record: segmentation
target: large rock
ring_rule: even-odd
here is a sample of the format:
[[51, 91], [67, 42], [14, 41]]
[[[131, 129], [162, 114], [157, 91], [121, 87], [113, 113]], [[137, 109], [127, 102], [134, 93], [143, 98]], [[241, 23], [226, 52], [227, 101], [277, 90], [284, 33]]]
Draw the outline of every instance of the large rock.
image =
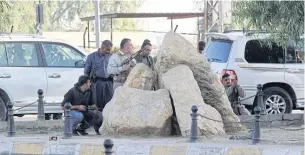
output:
[[185, 65], [179, 65], [171, 69], [162, 75], [162, 80], [166, 89], [168, 89], [173, 99], [175, 110], [182, 136], [189, 136], [191, 127], [191, 119], [190, 115], [192, 106], [197, 104], [198, 109], [197, 113], [201, 115], [198, 117], [198, 128], [199, 132], [198, 132], [200, 136], [213, 135], [221, 135], [225, 134], [224, 127], [222, 122], [218, 122], [212, 121], [201, 116], [205, 116], [211, 118], [215, 120], [221, 120], [221, 116], [218, 111], [209, 105], [205, 104], [201, 95], [200, 90], [196, 81], [194, 78], [193, 74], [189, 67]]
[[239, 122], [239, 118], [235, 115], [231, 107], [228, 99], [225, 92], [224, 88], [213, 72], [211, 72], [209, 64], [206, 61], [188, 41], [181, 36], [171, 31], [166, 34], [163, 41], [160, 51], [158, 52], [158, 56], [155, 68], [158, 74], [158, 88], [164, 88], [161, 78], [162, 78], [162, 74], [166, 72], [170, 69], [180, 64], [184, 64], [190, 67], [199, 86], [203, 98], [205, 103], [210, 105], [216, 109], [220, 114], [224, 123], [225, 128], [226, 132], [235, 132], [243, 129], [239, 123], [232, 123], [235, 122]]
[[128, 77], [124, 84], [125, 87], [135, 88], [145, 90], [152, 90], [153, 87], [156, 81], [156, 76], [152, 69], [151, 69], [147, 66], [145, 64], [139, 63], [133, 68], [128, 76]]
[[149, 91], [132, 88], [124, 87], [118, 87], [114, 93], [112, 100], [106, 105], [103, 111], [104, 120], [100, 131], [102, 135], [158, 135], [156, 136], [165, 135], [170, 135], [171, 131], [171, 117], [173, 113], [171, 102], [168, 90], [162, 89], [155, 91]]

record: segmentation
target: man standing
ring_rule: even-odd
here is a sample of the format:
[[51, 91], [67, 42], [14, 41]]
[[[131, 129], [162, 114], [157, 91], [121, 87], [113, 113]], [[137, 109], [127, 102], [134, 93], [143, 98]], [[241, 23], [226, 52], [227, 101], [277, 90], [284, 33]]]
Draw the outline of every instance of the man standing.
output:
[[92, 98], [92, 92], [90, 91], [90, 87], [91, 83], [88, 76], [83, 75], [79, 77], [78, 82], [64, 95], [64, 99], [62, 103], [61, 107], [64, 111], [64, 106], [67, 102], [71, 103], [71, 124], [73, 132], [73, 135], [78, 135], [79, 132], [82, 135], [88, 135], [85, 130], [91, 126], [92, 125], [93, 125], [96, 133], [99, 134], [99, 128], [100, 128], [103, 117], [101, 112], [97, 110], [90, 109], [90, 106], [93, 105]]
[[142, 43], [141, 49], [135, 57], [136, 62], [138, 63], [142, 63], [146, 65], [153, 70], [154, 70], [154, 61], [152, 57], [151, 58], [150, 54], [152, 50], [152, 46], [149, 40], [147, 38], [145, 41], [144, 39], [143, 45]]
[[236, 115], [251, 115], [249, 111], [240, 103], [239, 98], [243, 98], [246, 96], [244, 90], [237, 84], [237, 80], [231, 82], [230, 75], [228, 74], [224, 74], [222, 77], [222, 84], [224, 85], [226, 92], [226, 93], [231, 104], [231, 106], [233, 110]]
[[99, 50], [88, 55], [84, 71], [85, 75], [89, 76], [93, 83], [91, 89], [93, 93], [93, 101], [96, 105], [99, 111], [103, 112], [102, 111], [107, 103], [110, 101], [113, 95], [113, 78], [108, 74], [107, 69], [108, 64], [111, 54], [109, 53], [113, 45], [112, 44], [109, 40], [106, 40], [102, 42], [101, 48], [97, 49]]
[[134, 67], [135, 65], [135, 61], [132, 57], [132, 54], [133, 46], [130, 39], [126, 38], [124, 38], [121, 42], [120, 46], [120, 50], [112, 55], [109, 60], [109, 63], [107, 69], [108, 73], [114, 77], [114, 89], [115, 89], [120, 86], [124, 86], [123, 85], [126, 80], [131, 69], [131, 67]]

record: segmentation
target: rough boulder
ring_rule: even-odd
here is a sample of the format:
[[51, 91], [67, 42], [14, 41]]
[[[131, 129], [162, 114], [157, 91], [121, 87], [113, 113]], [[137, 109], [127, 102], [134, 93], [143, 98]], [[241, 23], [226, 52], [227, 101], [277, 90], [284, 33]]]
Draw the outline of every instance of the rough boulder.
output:
[[104, 120], [101, 128], [100, 129], [100, 133], [103, 135], [153, 135], [157, 136], [166, 135], [170, 135], [171, 131], [171, 117], [173, 113], [169, 92], [165, 89], [161, 89], [156, 91], [149, 91], [132, 88], [124, 87], [118, 87], [115, 91], [114, 95], [112, 99], [105, 107], [103, 111]]
[[135, 88], [145, 90], [152, 90], [154, 83], [155, 85], [156, 80], [156, 76], [152, 69], [151, 69], [147, 66], [145, 64], [139, 63], [133, 68], [128, 76], [127, 80], [125, 81], [124, 86], [125, 87]]
[[239, 123], [232, 123], [235, 122], [240, 122], [239, 118], [235, 115], [231, 107], [228, 99], [225, 92], [224, 88], [217, 77], [211, 70], [209, 64], [202, 57], [193, 46], [193, 45], [181, 36], [171, 31], [165, 35], [160, 51], [158, 53], [157, 60], [155, 68], [158, 74], [158, 88], [164, 88], [164, 85], [161, 80], [164, 73], [180, 64], [184, 64], [188, 66], [192, 70], [194, 77], [198, 84], [201, 92], [201, 95], [205, 103], [210, 105], [216, 109], [220, 114], [222, 118], [226, 132], [236, 132], [243, 129]]
[[190, 115], [192, 106], [197, 104], [199, 117], [198, 118], [198, 124], [199, 136], [216, 135], [221, 135], [225, 134], [223, 123], [210, 120], [203, 117], [204, 116], [217, 120], [221, 120], [221, 116], [218, 111], [209, 105], [205, 104], [201, 95], [200, 90], [196, 81], [194, 78], [193, 74], [189, 67], [185, 65], [179, 65], [171, 69], [162, 75], [162, 80], [164, 84], [165, 88], [169, 90], [171, 95], [172, 96], [176, 114], [182, 135], [183, 136], [189, 136], [191, 127], [191, 119]]

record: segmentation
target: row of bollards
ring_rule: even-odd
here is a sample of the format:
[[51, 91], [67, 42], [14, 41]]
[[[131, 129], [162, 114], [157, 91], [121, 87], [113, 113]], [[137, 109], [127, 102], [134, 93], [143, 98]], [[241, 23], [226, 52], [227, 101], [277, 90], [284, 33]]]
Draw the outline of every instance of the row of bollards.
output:
[[[15, 128], [14, 115], [13, 104], [12, 102], [8, 102], [7, 105], [7, 112], [8, 110], [7, 117], [7, 137], [11, 137], [15, 136]], [[38, 113], [37, 120], [42, 121], [46, 120], [45, 119], [44, 107], [44, 103], [43, 98], [44, 98], [43, 94], [43, 90], [41, 89], [39, 89], [37, 93], [38, 93], [38, 101], [37, 99], [38, 105]]]
[[[258, 84], [260, 85], [257, 85], [258, 92], [257, 93], [257, 99], [258, 103], [256, 107], [254, 108], [255, 118], [253, 125], [253, 134], [251, 135], [252, 137], [252, 144], [256, 144], [260, 142], [260, 121], [261, 115], [266, 115], [266, 108], [263, 102], [263, 96], [262, 85]], [[198, 122], [197, 124], [198, 118], [197, 120], [198, 114], [198, 107], [195, 105], [193, 105], [191, 109], [192, 113], [191, 114], [192, 123], [191, 121], [190, 139], [190, 142], [196, 142], [196, 141], [198, 138]], [[240, 122], [235, 122], [238, 123]]]
[[[191, 117], [192, 121], [191, 123], [190, 138], [190, 142], [196, 142], [196, 141], [198, 138], [198, 122], [197, 124], [198, 118], [198, 112], [197, 114], [198, 109], [197, 106], [193, 105], [191, 109], [192, 110]], [[256, 106], [254, 110], [255, 114], [255, 118], [254, 123], [253, 125], [254, 129], [252, 137], [252, 144], [256, 144], [260, 142], [260, 123], [261, 111], [262, 111], [260, 107], [258, 106]], [[236, 123], [238, 123], [237, 121]]]

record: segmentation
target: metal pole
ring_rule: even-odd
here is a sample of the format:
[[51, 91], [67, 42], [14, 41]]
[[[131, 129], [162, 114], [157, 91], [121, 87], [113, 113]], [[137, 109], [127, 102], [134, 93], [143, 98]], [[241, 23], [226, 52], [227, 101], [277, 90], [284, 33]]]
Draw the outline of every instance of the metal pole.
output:
[[64, 107], [65, 107], [64, 113], [65, 112], [64, 128], [64, 136], [63, 138], [67, 139], [72, 137], [72, 133], [71, 118], [71, 112], [70, 114], [71, 106], [72, 106], [71, 103], [65, 103]]
[[223, 31], [223, 12], [222, 1], [220, 0], [218, 2], [218, 10], [219, 24], [219, 33], [222, 33]]
[[14, 117], [13, 110], [13, 106], [12, 102], [8, 102], [7, 106], [8, 112], [7, 129], [8, 127], [7, 136], [7, 137], [11, 137], [15, 136], [15, 128]]
[[105, 155], [112, 155], [113, 152], [112, 149], [114, 145], [112, 140], [110, 139], [106, 139], [104, 142], [105, 151]]
[[190, 142], [195, 142], [198, 138], [198, 134], [197, 130], [198, 130], [197, 118], [198, 114], [197, 113], [198, 109], [197, 106], [193, 105], [191, 109], [192, 110], [191, 119], [192, 117], [191, 129], [190, 138]]
[[198, 32], [197, 37], [197, 47], [198, 49], [198, 44], [200, 41], [200, 28], [199, 15], [197, 18], [197, 34]]
[[259, 106], [261, 110], [261, 115], [266, 115], [266, 107], [263, 101], [263, 97], [264, 93], [263, 95], [263, 90], [262, 90], [263, 88], [261, 84], [258, 84], [257, 87], [257, 92], [258, 90], [257, 95], [257, 102], [258, 102], [257, 106]]
[[88, 30], [87, 38], [88, 36], [88, 48], [90, 51], [90, 22], [88, 20], [87, 24]]
[[83, 35], [83, 47], [85, 50], [86, 46], [86, 35], [88, 27], [86, 27]]
[[255, 114], [254, 130], [253, 136], [252, 139], [252, 144], [256, 144], [260, 142], [260, 118], [261, 108], [258, 106], [256, 106], [254, 110]]
[[204, 38], [205, 43], [207, 40], [206, 33], [208, 33], [208, 0], [203, 0], [205, 1], [204, 6], [204, 34], [205, 32], [204, 37]]
[[100, 31], [100, 18], [99, 5], [99, 3], [100, 5], [99, 0], [95, 0], [94, 3], [95, 1], [95, 25], [96, 41], [96, 48], [100, 48], [100, 35], [99, 37]]
[[113, 44], [113, 18], [109, 19], [111, 20], [111, 41]]
[[173, 30], [173, 17], [171, 17], [171, 30]]
[[44, 107], [44, 103], [43, 98], [44, 98], [43, 94], [43, 90], [41, 89], [39, 89], [37, 93], [38, 93], [38, 114], [37, 119], [39, 120], [43, 120], [44, 122], [45, 118]]

